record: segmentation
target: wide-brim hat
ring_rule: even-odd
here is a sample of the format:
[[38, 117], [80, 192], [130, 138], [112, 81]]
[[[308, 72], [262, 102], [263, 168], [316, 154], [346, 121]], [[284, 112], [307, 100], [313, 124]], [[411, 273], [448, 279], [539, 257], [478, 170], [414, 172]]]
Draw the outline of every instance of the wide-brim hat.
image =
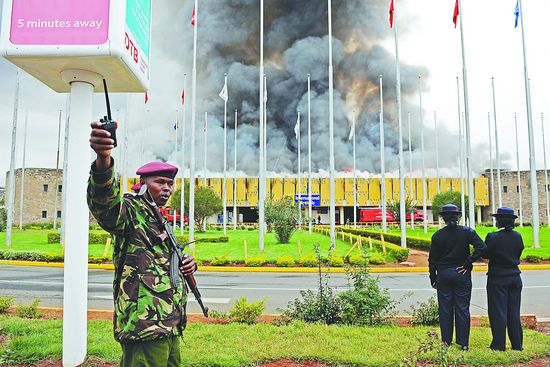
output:
[[439, 215], [452, 214], [460, 215], [461, 213], [461, 212], [456, 205], [452, 204], [447, 204], [443, 206], [439, 213]]
[[163, 162], [150, 162], [140, 167], [136, 172], [136, 174], [142, 177], [157, 176], [161, 176], [173, 179], [176, 175], [178, 171], [178, 168], [170, 164]]
[[514, 213], [514, 209], [507, 207], [501, 207], [499, 208], [498, 208], [496, 213], [491, 214], [491, 216], [498, 218], [512, 218], [514, 219], [519, 217]]

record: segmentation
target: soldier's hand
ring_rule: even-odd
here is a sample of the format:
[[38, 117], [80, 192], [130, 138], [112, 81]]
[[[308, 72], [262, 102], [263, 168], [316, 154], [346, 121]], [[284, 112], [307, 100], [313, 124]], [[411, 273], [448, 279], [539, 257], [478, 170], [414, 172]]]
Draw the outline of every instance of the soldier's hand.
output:
[[110, 138], [111, 134], [107, 131], [101, 128], [102, 124], [103, 123], [95, 121], [90, 124], [92, 129], [89, 140], [91, 148], [96, 152], [97, 156], [104, 159], [109, 158], [111, 154], [110, 150], [114, 148], [114, 140]]
[[432, 282], [431, 285], [433, 289], [437, 289], [436, 282]]
[[468, 269], [464, 266], [461, 266], [456, 268], [456, 269], [458, 272], [458, 273], [463, 275], [467, 273], [470, 270]]
[[195, 273], [198, 267], [193, 256], [185, 254], [183, 259], [180, 265], [180, 270], [184, 276], [193, 275], [191, 274]]

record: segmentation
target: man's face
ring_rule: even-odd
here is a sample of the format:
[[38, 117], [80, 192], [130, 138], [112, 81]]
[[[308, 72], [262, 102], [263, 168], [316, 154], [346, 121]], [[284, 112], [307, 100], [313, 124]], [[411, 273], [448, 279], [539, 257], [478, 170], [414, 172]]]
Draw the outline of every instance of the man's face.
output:
[[173, 189], [173, 184], [174, 180], [166, 177], [160, 176], [153, 176], [149, 177], [142, 178], [143, 183], [146, 184], [151, 195], [156, 204], [161, 207], [165, 205], [169, 199], [172, 193]]

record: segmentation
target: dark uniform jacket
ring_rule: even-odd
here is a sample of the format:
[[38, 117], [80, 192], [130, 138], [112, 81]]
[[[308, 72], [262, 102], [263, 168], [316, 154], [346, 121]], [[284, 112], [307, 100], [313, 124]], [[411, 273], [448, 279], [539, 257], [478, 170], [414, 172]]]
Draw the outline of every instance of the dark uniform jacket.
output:
[[[486, 250], [486, 245], [472, 228], [457, 225], [455, 226], [446, 226], [436, 232], [431, 239], [431, 245], [429, 253], [429, 262], [430, 278], [435, 282], [436, 271], [441, 269], [454, 268], [464, 265], [466, 268], [471, 269], [473, 262], [480, 258], [482, 253]], [[470, 245], [474, 246], [474, 252], [470, 255]]]
[[499, 229], [498, 231], [487, 234], [486, 241], [487, 249], [483, 256], [485, 258], [489, 259], [488, 271], [487, 276], [507, 276], [520, 274], [521, 272], [519, 268], [521, 254], [524, 248], [522, 237], [518, 232], [511, 230]]
[[151, 209], [141, 197], [128, 194], [122, 196], [113, 167], [102, 173], [95, 172], [93, 164], [88, 184], [87, 202], [91, 212], [103, 229], [112, 234], [114, 239], [113, 256], [113, 263], [115, 267], [114, 287], [114, 333], [116, 341], [123, 342], [147, 341], [175, 335], [181, 335], [185, 326], [185, 307], [187, 299], [184, 282], [180, 281], [177, 288], [172, 287], [169, 276], [170, 248], [157, 237], [161, 232]]

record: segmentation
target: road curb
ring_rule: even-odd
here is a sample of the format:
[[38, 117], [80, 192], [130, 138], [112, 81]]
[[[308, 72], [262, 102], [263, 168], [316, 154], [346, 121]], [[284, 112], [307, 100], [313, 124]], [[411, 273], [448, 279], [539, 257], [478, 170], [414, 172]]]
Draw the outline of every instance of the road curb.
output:
[[[319, 270], [316, 268], [289, 267], [287, 268], [275, 267], [232, 267], [200, 266], [200, 271], [211, 272], [239, 272], [262, 273], [315, 273]], [[428, 267], [381, 267], [377, 268], [370, 268], [370, 273], [416, 273], [420, 272], [425, 273], [429, 271]], [[25, 266], [52, 267], [63, 268], [65, 263], [10, 260], [0, 260], [0, 264], [5, 265]], [[537, 264], [519, 265], [520, 270], [550, 270], [550, 264], [536, 265]], [[113, 264], [88, 264], [89, 269], [115, 270]], [[345, 268], [322, 268], [322, 271], [328, 273], [345, 273]], [[481, 266], [474, 266], [473, 272], [487, 272], [487, 265]]]

